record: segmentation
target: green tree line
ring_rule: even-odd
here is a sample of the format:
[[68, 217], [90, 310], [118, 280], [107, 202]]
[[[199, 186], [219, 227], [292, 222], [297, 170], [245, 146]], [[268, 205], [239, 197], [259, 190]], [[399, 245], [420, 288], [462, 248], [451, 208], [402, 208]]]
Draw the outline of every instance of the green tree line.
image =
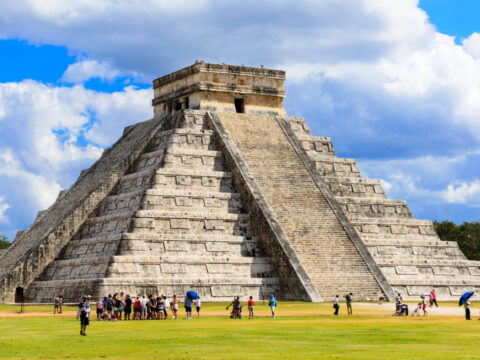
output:
[[11, 243], [9, 242], [7, 237], [3, 235], [0, 234], [0, 250], [5, 249], [9, 247]]
[[480, 221], [472, 222], [464, 222], [463, 224], [459, 225], [447, 220], [440, 222], [434, 220], [434, 226], [437, 233], [441, 240], [448, 241], [456, 241], [462, 251], [469, 260], [480, 260]]

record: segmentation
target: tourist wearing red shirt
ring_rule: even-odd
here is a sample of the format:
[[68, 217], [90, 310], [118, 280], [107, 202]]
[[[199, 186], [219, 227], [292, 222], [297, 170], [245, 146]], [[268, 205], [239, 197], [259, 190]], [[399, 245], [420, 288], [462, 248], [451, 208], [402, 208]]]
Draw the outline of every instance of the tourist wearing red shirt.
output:
[[249, 318], [249, 319], [253, 319], [254, 317], [254, 306], [255, 304], [252, 298], [252, 296], [250, 296], [250, 298], [248, 302]]

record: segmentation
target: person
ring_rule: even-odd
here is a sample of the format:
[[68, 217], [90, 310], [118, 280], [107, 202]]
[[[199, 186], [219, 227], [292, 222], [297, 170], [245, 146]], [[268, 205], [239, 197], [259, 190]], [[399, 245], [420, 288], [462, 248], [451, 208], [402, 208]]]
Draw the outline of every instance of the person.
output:
[[173, 295], [173, 298], [171, 304], [173, 314], [173, 318], [174, 320], [177, 319], [178, 308], [179, 300], [176, 295]]
[[170, 307], [170, 302], [167, 298], [167, 296], [163, 295], [164, 309], [164, 318], [165, 320], [168, 319], [168, 310]]
[[62, 314], [63, 310], [63, 296], [61, 295], [59, 295], [59, 314]]
[[432, 308], [434, 303], [436, 308], [437, 307], [438, 307], [437, 299], [436, 297], [436, 293], [435, 289], [433, 289], [430, 294], [430, 298], [431, 306]]
[[115, 314], [117, 319], [120, 320], [122, 319], [122, 314], [124, 306], [123, 301], [123, 292], [120, 292], [122, 293], [116, 295], [115, 300]]
[[157, 297], [156, 301], [157, 307], [156, 306], [157, 319], [163, 320], [164, 318], [164, 311], [165, 303], [163, 299], [163, 296], [159, 296], [161, 297]]
[[254, 317], [254, 307], [255, 303], [251, 295], [248, 302], [249, 318], [249, 319], [253, 319]]
[[419, 311], [422, 309], [423, 304], [420, 301], [417, 305], [417, 306], [412, 313], [411, 316], [414, 316], [416, 314], [417, 316], [421, 316], [420, 315]]
[[271, 313], [271, 318], [275, 318], [275, 310], [276, 304], [277, 306], [276, 300], [273, 294], [270, 294], [269, 307], [270, 305]]
[[334, 315], [337, 316], [338, 316], [339, 308], [340, 308], [339, 301], [339, 295], [336, 295], [333, 302], [333, 306], [335, 310]]
[[426, 309], [427, 308], [427, 304], [426, 299], [424, 295], [421, 295], [421, 299], [422, 305], [423, 314], [425, 317], [428, 313]]
[[155, 319], [157, 315], [157, 301], [154, 295], [149, 295], [148, 298], [149, 299], [148, 302], [147, 306], [148, 308], [148, 318], [151, 319]]
[[197, 318], [200, 318], [200, 316], [201, 302], [200, 297], [199, 297], [195, 300], [195, 304], [197, 313]]
[[59, 312], [60, 300], [59, 296], [55, 296], [54, 301], [54, 312], [52, 313], [57, 314], [55, 313]]
[[471, 320], [470, 311], [470, 306], [471, 304], [469, 300], [467, 300], [466, 302], [465, 300], [464, 306], [465, 310], [465, 314], [466, 320]]
[[108, 313], [112, 312], [113, 308], [113, 301], [112, 296], [113, 295], [109, 294], [106, 301], [106, 308]]
[[86, 336], [86, 328], [89, 324], [89, 316], [91, 309], [90, 303], [88, 297], [84, 296], [82, 300], [81, 308], [80, 312], [80, 316], [81, 328], [80, 335], [85, 336]]
[[97, 321], [101, 320], [103, 316], [104, 304], [101, 298], [98, 298], [97, 300], [96, 307]]
[[350, 293], [343, 296], [345, 297], [347, 309], [348, 315], [353, 315], [352, 304], [353, 299], [353, 295], [354, 294]]
[[187, 317], [187, 320], [191, 319], [192, 307], [192, 301], [186, 294], [184, 301], [184, 305]]
[[140, 319], [145, 320], [147, 319], [148, 314], [147, 307], [148, 301], [145, 296], [144, 294], [142, 298], [140, 301], [141, 308], [141, 312]]
[[240, 306], [241, 308], [239, 296], [235, 296], [233, 300], [226, 308], [227, 311], [231, 305], [232, 307], [232, 312], [230, 316], [230, 318], [236, 319], [240, 319]]
[[135, 301], [134, 304], [134, 311], [133, 320], [139, 320], [141, 317], [141, 303], [140, 298], [141, 297], [137, 296]]
[[125, 300], [124, 318], [126, 320], [130, 320], [130, 316], [132, 311], [132, 300], [129, 294], [127, 294]]

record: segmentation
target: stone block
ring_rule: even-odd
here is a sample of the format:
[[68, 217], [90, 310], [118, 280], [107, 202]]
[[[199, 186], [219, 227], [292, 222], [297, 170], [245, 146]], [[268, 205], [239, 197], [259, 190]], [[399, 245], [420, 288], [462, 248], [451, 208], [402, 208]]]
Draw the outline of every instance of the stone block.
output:
[[173, 229], [189, 229], [190, 227], [190, 221], [187, 219], [170, 219], [170, 227]]

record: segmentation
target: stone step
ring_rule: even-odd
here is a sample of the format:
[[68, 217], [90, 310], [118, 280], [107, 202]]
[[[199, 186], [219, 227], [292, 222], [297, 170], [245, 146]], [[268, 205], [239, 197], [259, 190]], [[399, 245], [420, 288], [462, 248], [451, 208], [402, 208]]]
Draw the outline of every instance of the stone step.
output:
[[370, 198], [362, 197], [364, 198], [353, 197], [337, 196], [336, 199], [340, 204], [348, 216], [357, 214], [358, 216], [375, 217], [411, 218], [412, 216], [405, 201], [401, 200], [394, 200], [382, 198]]
[[152, 185], [156, 189], [167, 186], [169, 188], [175, 190], [184, 189], [188, 189], [192, 191], [233, 192], [234, 190], [231, 181], [231, 173], [223, 171], [213, 171], [179, 168], [160, 168], [157, 172], [153, 179]]
[[242, 210], [242, 206], [239, 194], [215, 192], [206, 192], [182, 190], [172, 190], [168, 189], [150, 189], [146, 191], [142, 204], [142, 209], [151, 210], [160, 209], [171, 210], [175, 209], [179, 211], [191, 208], [204, 212], [221, 212], [236, 213]]
[[179, 233], [191, 232], [204, 233], [222, 233], [238, 235], [250, 235], [250, 217], [248, 214], [210, 213], [186, 212], [170, 212], [150, 210], [139, 210], [132, 222], [132, 230], [134, 231], [180, 232]]
[[190, 169], [224, 171], [225, 167], [222, 152], [220, 151], [207, 150], [173, 147], [166, 150], [163, 160], [164, 164], [164, 167], [184, 167]]
[[358, 231], [360, 236], [365, 233], [386, 234], [405, 234], [436, 235], [432, 222], [428, 220], [419, 220], [411, 218], [400, 219], [390, 218], [372, 218], [360, 217], [350, 214], [348, 215], [349, 219], [352, 224]]
[[213, 150], [217, 147], [214, 138], [212, 130], [200, 130], [192, 128], [177, 128], [165, 131], [164, 131], [157, 136], [154, 140], [152, 147], [155, 150], [168, 148], [172, 146], [206, 150], [211, 149]]
[[326, 155], [335, 156], [335, 152], [330, 138], [326, 137], [322, 137], [303, 135], [297, 135], [304, 149], [307, 153], [313, 159], [313, 154], [322, 154]]
[[389, 244], [398, 240], [398, 244], [402, 244], [404, 241], [406, 245], [411, 241], [413, 245], [413, 243], [417, 243], [417, 241], [420, 245], [423, 241], [426, 244], [433, 244], [438, 242], [442, 243], [446, 243], [451, 245], [456, 244], [456, 242], [448, 241], [442, 241], [436, 234], [403, 234], [381, 233], [362, 233], [361, 237], [363, 241], [378, 241], [380, 242], [386, 240], [385, 244]]
[[383, 267], [386, 266], [434, 266], [457, 267], [480, 267], [480, 261], [476, 261], [464, 259], [450, 259], [440, 258], [440, 259], [429, 257], [423, 259], [419, 257], [411, 257], [389, 256], [383, 256], [380, 258], [375, 258], [378, 265]]
[[336, 176], [343, 177], [347, 176], [352, 177], [361, 177], [360, 172], [358, 168], [354, 159], [346, 159], [328, 156], [323, 156], [320, 154], [316, 154], [312, 160], [315, 164], [317, 171], [323, 176]]
[[374, 180], [362, 178], [344, 177], [323, 177], [323, 179], [329, 188], [335, 196], [348, 197], [376, 199], [385, 199], [387, 198], [378, 180]]
[[457, 259], [465, 259], [465, 257], [461, 251], [458, 247], [436, 247], [432, 246], [424, 247], [406, 247], [386, 246], [381, 247], [368, 247], [369, 251], [375, 259], [380, 258], [388, 257], [392, 256], [407, 257], [418, 259], [440, 258]]
[[138, 172], [154, 167], [156, 167], [156, 168], [160, 167], [165, 157], [165, 150], [161, 150], [153, 151], [144, 153], [140, 155], [135, 165], [135, 171]]
[[137, 189], [133, 191], [110, 195], [106, 197], [99, 207], [98, 212], [102, 215], [107, 215], [114, 214], [118, 212], [122, 212], [130, 210], [136, 210], [139, 206], [145, 189]]
[[267, 257], [251, 257], [239, 256], [221, 255], [217, 256], [190, 254], [186, 253], [181, 256], [166, 253], [159, 255], [125, 255], [103, 256], [97, 256], [88, 258], [59, 260], [55, 260], [55, 267], [74, 266], [79, 266], [101, 264], [130, 264], [134, 266], [139, 265], [155, 265], [172, 264], [176, 265], [185, 264], [270, 264], [270, 259]]
[[[447, 286], [451, 287], [468, 285], [469, 286], [479, 287], [480, 281], [480, 276], [460, 276], [456, 275], [445, 277], [424, 275], [420, 276], [410, 275], [412, 276], [405, 276], [389, 277], [389, 280], [393, 286], [425, 286], [430, 288], [430, 290], [438, 286]], [[429, 294], [425, 291], [425, 295]]]

